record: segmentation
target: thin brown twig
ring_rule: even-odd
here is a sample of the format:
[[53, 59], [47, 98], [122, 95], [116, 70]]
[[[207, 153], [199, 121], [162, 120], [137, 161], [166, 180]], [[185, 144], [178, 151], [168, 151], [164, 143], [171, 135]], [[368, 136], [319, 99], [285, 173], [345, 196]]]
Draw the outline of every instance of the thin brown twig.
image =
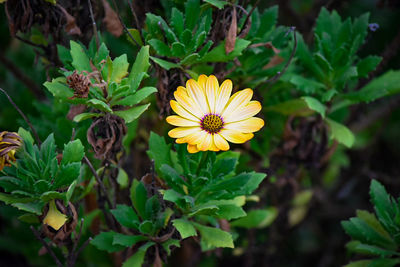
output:
[[39, 232], [32, 226], [30, 226], [30, 228], [35, 236], [43, 245], [54, 260], [57, 266], [59, 267], [63, 267], [63, 265], [54, 253], [53, 251], [45, 240], [41, 237]]
[[132, 1], [128, 0], [128, 3], [130, 7], [131, 12], [134, 18], [136, 25], [136, 29], [137, 27], [138, 31], [140, 26], [138, 18], [135, 11], [134, 12], [133, 4], [133, 0]]
[[124, 29], [124, 30], [136, 45], [140, 47], [140, 44], [137, 42], [129, 31], [127, 27], [123, 21], [120, 15], [119, 14], [118, 6], [117, 5], [115, 1], [116, 0], [112, 0], [113, 2], [114, 7], [117, 14], [120, 22], [122, 25]]
[[1, 88], [0, 87], [0, 91], [4, 94], [5, 94], [9, 101], [18, 112], [23, 118], [25, 121], [29, 126], [30, 127], [33, 134], [34, 135], [37, 142], [39, 146], [40, 146], [42, 142], [41, 141], [36, 131], [30, 121], [17, 105], [15, 103], [12, 99], [7, 93], [6, 91]]
[[98, 50], [100, 47], [100, 43], [97, 30], [97, 26], [94, 18], [93, 11], [91, 3], [91, 0], [88, 0], [88, 4], [91, 18], [92, 21], [93, 33], [95, 36], [96, 44]]

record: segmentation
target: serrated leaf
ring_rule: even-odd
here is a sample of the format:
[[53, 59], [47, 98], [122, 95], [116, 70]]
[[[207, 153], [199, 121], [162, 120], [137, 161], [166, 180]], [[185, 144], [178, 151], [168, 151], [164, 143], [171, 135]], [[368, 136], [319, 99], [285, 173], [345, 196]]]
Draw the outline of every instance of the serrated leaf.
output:
[[70, 41], [70, 51], [72, 59], [72, 65], [76, 70], [81, 71], [87, 71], [91, 72], [92, 71], [90, 63], [90, 61], [83, 48], [81, 45], [73, 41]]
[[176, 239], [170, 239], [165, 242], [163, 243], [162, 244], [163, 247], [167, 253], [168, 257], [171, 253], [171, 251], [170, 247], [173, 246], [180, 247], [180, 241]]
[[163, 164], [172, 165], [171, 155], [170, 150], [171, 150], [171, 146], [167, 144], [164, 138], [164, 137], [158, 135], [153, 132], [150, 133], [149, 144], [149, 149], [147, 153], [150, 158], [155, 161], [155, 168], [158, 174], [161, 174], [160, 169]]
[[200, 59], [197, 61], [202, 63], [209, 62], [226, 62], [232, 60], [237, 57], [241, 55], [244, 49], [245, 49], [249, 46], [251, 42], [247, 40], [241, 39], [237, 39], [235, 43], [235, 45], [234, 49], [231, 53], [227, 54], [225, 52], [225, 42], [223, 42], [206, 54]]
[[56, 199], [65, 200], [65, 193], [61, 193], [56, 191], [48, 191], [44, 193], [40, 196], [40, 198], [41, 200], [46, 203], [51, 201], [52, 200]]
[[133, 205], [135, 209], [139, 215], [142, 219], [145, 218], [145, 207], [147, 199], [147, 191], [143, 184], [137, 180], [133, 180], [132, 185], [130, 189], [130, 197]]
[[223, 7], [229, 3], [227, 1], [215, 0], [203, 0], [203, 1], [208, 3], [218, 8], [219, 9], [225, 8]]
[[53, 79], [52, 82], [50, 82], [46, 81], [43, 85], [51, 92], [54, 97], [57, 97], [62, 99], [66, 99], [70, 98], [74, 96], [73, 90], [66, 85], [59, 82], [55, 79]]
[[149, 46], [147, 45], [142, 47], [136, 57], [136, 59], [133, 65], [130, 73], [128, 79], [129, 82], [131, 87], [131, 92], [135, 92], [139, 86], [141, 82], [146, 75], [147, 71], [150, 66], [149, 59]]
[[87, 104], [88, 105], [100, 110], [104, 112], [112, 113], [113, 112], [111, 108], [104, 102], [100, 100], [96, 99], [91, 99], [86, 102]]
[[115, 233], [113, 239], [113, 245], [119, 245], [127, 247], [131, 247], [137, 243], [143, 241], [147, 240], [148, 238], [144, 236], [138, 235], [135, 236], [131, 235], [127, 235], [119, 233]]
[[157, 39], [152, 39], [147, 42], [151, 45], [151, 46], [156, 52], [157, 55], [162, 56], [168, 57], [172, 56], [171, 51], [171, 50], [166, 44], [161, 41]]
[[122, 267], [141, 267], [144, 261], [144, 259], [147, 249], [153, 245], [154, 245], [154, 242], [147, 242], [147, 243], [141, 246], [135, 254], [134, 254], [123, 263]]
[[192, 224], [188, 221], [184, 219], [176, 219], [172, 221], [172, 223], [176, 229], [177, 229], [180, 234], [182, 239], [184, 239], [191, 236], [196, 236], [197, 234], [196, 230]]
[[112, 105], [118, 105], [133, 106], [139, 103], [146, 98], [157, 91], [158, 90], [154, 87], [145, 87], [137, 91], [133, 94], [126, 97], [116, 102]]
[[201, 224], [196, 223], [192, 223], [200, 233], [202, 241], [206, 243], [207, 245], [215, 247], [223, 247], [234, 248], [233, 240], [231, 234], [220, 229], [201, 225]]
[[355, 138], [354, 134], [344, 125], [334, 121], [328, 118], [325, 119], [329, 127], [330, 133], [330, 138], [337, 140], [339, 143], [343, 144], [347, 147], [350, 148], [354, 144]]
[[180, 65], [179, 65], [175, 63], [171, 62], [158, 58], [154, 57], [150, 57], [152, 60], [163, 68], [167, 70], [170, 70], [172, 68], [181, 68]]

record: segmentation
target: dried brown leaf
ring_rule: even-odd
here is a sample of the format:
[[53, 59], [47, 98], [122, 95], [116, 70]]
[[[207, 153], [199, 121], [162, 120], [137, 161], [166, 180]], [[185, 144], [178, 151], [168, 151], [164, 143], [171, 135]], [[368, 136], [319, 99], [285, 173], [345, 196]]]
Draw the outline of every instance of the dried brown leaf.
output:
[[102, 0], [105, 13], [105, 17], [104, 17], [103, 21], [106, 25], [107, 30], [112, 34], [117, 37], [121, 36], [123, 33], [123, 26], [120, 21], [118, 15], [111, 7], [107, 1], [108, 0]]
[[236, 10], [237, 9], [233, 8], [231, 24], [228, 31], [225, 44], [225, 48], [226, 54], [228, 54], [234, 50], [236, 41], [237, 33], [237, 19]]
[[73, 35], [81, 35], [81, 31], [79, 27], [77, 26], [75, 18], [66, 11], [61, 5], [57, 5], [57, 6], [63, 13], [65, 17], [66, 21], [65, 30], [68, 34]]

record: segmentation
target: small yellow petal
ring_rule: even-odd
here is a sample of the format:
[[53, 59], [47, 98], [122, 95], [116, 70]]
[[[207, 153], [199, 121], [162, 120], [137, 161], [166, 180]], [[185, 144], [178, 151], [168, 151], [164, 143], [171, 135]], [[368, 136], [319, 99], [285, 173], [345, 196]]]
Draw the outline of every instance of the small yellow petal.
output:
[[183, 89], [178, 89], [178, 90], [174, 92], [174, 96], [177, 101], [184, 109], [198, 118], [202, 118], [204, 115], [204, 114], [198, 104], [193, 101], [188, 95], [187, 92], [182, 90]]
[[174, 115], [166, 117], [166, 121], [170, 124], [176, 126], [182, 126], [186, 127], [193, 126], [200, 126], [200, 122], [199, 120], [197, 121], [188, 120], [188, 119], [178, 116]]
[[202, 90], [205, 90], [207, 78], [209, 78], [205, 75], [203, 74], [198, 77], [198, 81], [197, 81], [199, 85], [204, 89]]
[[221, 136], [227, 140], [232, 143], [236, 143], [238, 144], [243, 143], [251, 139], [254, 135], [251, 133], [243, 133], [236, 130], [228, 129], [222, 129], [220, 133]]
[[232, 95], [227, 104], [224, 110], [221, 115], [225, 118], [225, 116], [229, 116], [234, 111], [241, 108], [242, 107], [249, 103], [253, 95], [253, 90], [252, 90], [248, 88], [243, 90], [239, 91], [233, 95]]
[[205, 92], [195, 80], [191, 79], [187, 81], [186, 86], [188, 93], [189, 97], [193, 99], [195, 103], [197, 103], [201, 109], [204, 114], [206, 114], [210, 113], [209, 107], [208, 106], [206, 97]]
[[214, 139], [215, 135], [216, 134], [211, 135], [211, 137], [212, 137], [210, 150], [212, 151], [216, 151], [214, 152], [221, 150], [216, 146], [215, 141]]
[[219, 88], [217, 94], [215, 106], [215, 113], [217, 114], [221, 114], [229, 100], [232, 90], [233, 84], [232, 86], [232, 81], [228, 79], [223, 82]]
[[211, 134], [208, 133], [204, 135], [204, 139], [203, 137], [201, 141], [197, 146], [197, 148], [202, 151], [205, 151], [210, 150], [212, 143], [212, 138]]
[[224, 151], [229, 150], [229, 146], [230, 147], [227, 141], [219, 134], [214, 134], [214, 142], [215, 144], [219, 149]]
[[226, 129], [230, 129], [239, 131], [244, 133], [248, 133], [255, 132], [261, 129], [264, 125], [264, 121], [260, 118], [254, 117], [253, 117], [240, 121], [225, 124], [224, 127]]
[[206, 83], [205, 89], [210, 110], [211, 113], [215, 113], [215, 104], [217, 99], [216, 99], [219, 88], [219, 84], [217, 79], [214, 75], [210, 75]]
[[201, 128], [199, 127], [178, 127], [169, 131], [168, 134], [171, 138], [181, 138], [191, 134], [197, 131], [201, 131]]
[[188, 152], [191, 153], [196, 153], [200, 151], [198, 150], [196, 145], [194, 145], [188, 144], [187, 147]]
[[61, 213], [56, 207], [55, 202], [53, 199], [49, 204], [49, 209], [45, 218], [43, 219], [43, 223], [48, 225], [52, 227], [53, 229], [57, 231], [64, 225], [67, 220], [67, 216], [66, 215]]
[[223, 118], [225, 123], [227, 123], [239, 121], [244, 120], [253, 116], [260, 112], [262, 108], [260, 102], [256, 101], [250, 101], [248, 104], [228, 114]]
[[187, 119], [194, 121], [198, 120], [199, 118], [190, 113], [180, 105], [177, 101], [173, 100], [171, 100], [170, 103], [170, 105], [174, 112], [178, 114], [180, 116]]

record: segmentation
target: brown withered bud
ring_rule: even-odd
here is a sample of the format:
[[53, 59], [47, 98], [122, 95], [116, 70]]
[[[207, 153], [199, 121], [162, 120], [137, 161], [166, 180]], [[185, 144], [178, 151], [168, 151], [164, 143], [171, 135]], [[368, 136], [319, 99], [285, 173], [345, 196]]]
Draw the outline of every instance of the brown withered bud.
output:
[[89, 78], [85, 75], [81, 73], [80, 75], [76, 70], [73, 73], [67, 77], [67, 83], [70, 88], [73, 89], [74, 93], [74, 98], [87, 98], [89, 93], [90, 88], [92, 84]]
[[[43, 215], [40, 218], [43, 223], [42, 226], [42, 230], [45, 235], [57, 245], [60, 246], [65, 245], [71, 242], [70, 236], [72, 232], [76, 227], [78, 219], [78, 215], [75, 208], [73, 204], [69, 202], [67, 208], [64, 204], [62, 200], [55, 200], [55, 207], [51, 207], [51, 205], [47, 204], [44, 209]], [[54, 225], [48, 222], [52, 218], [48, 219], [49, 215], [54, 217], [55, 216], [65, 216], [66, 220], [64, 224], [56, 230]], [[60, 215], [54, 214], [48, 214], [51, 213], [58, 213], [59, 211]], [[52, 210], [52, 209], [56, 208], [56, 211]]]
[[121, 151], [122, 147], [122, 140], [127, 131], [125, 123], [123, 119], [117, 116], [110, 114], [95, 119], [90, 127], [87, 132], [87, 140], [92, 146], [94, 150], [96, 158], [103, 159], [107, 158], [113, 160], [116, 158], [116, 154]]

